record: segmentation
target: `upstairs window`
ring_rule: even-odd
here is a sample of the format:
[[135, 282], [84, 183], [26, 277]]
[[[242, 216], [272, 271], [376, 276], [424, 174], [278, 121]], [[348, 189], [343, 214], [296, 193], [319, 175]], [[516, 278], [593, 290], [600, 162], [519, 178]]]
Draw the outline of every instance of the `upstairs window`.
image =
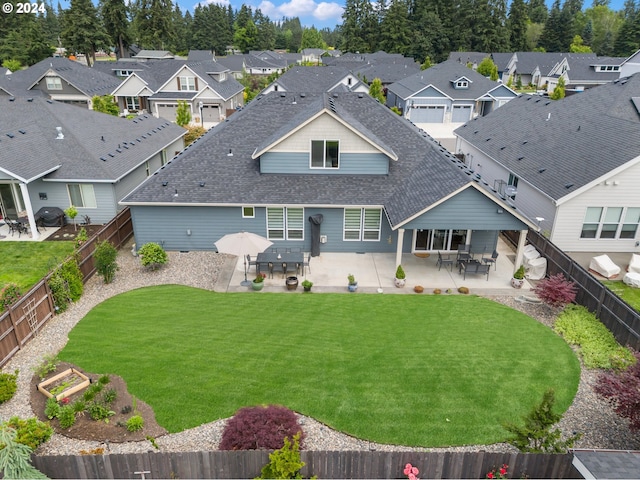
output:
[[311, 168], [325, 168], [329, 169], [334, 168], [339, 168], [339, 142], [331, 140], [313, 140], [311, 143]]
[[195, 91], [196, 89], [196, 84], [195, 77], [185, 76], [180, 76], [179, 79], [179, 89], [182, 91]]
[[583, 224], [580, 238], [619, 239], [632, 239], [636, 238], [637, 233], [640, 222], [640, 207], [588, 207]]
[[46, 77], [46, 85], [48, 90], [62, 90], [62, 86], [61, 79], [60, 77]]

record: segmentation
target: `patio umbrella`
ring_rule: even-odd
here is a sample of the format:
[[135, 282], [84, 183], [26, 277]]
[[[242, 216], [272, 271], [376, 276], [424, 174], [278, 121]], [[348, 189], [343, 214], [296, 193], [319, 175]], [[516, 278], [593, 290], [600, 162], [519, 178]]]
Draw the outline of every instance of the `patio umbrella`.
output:
[[214, 243], [219, 253], [225, 253], [243, 257], [245, 278], [241, 285], [249, 285], [250, 282], [247, 279], [247, 272], [246, 255], [256, 255], [264, 250], [274, 243], [259, 235], [248, 232], [238, 232], [238, 233], [224, 235], [218, 241]]

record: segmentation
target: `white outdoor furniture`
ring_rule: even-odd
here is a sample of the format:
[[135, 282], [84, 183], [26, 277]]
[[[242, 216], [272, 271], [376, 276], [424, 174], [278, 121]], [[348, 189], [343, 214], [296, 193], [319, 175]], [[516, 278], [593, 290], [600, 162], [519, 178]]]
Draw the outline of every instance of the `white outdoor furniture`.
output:
[[619, 266], [617, 266], [606, 254], [598, 256], [592, 258], [589, 266], [589, 270], [593, 271], [601, 275], [606, 278], [612, 278], [616, 276], [620, 273], [621, 269]]
[[529, 244], [523, 248], [523, 262], [526, 269], [530, 268], [532, 261], [538, 258], [540, 258], [540, 254], [533, 245]]
[[539, 257], [529, 261], [526, 276], [527, 279], [534, 280], [539, 280], [544, 278], [546, 274], [547, 266], [547, 259], [544, 257]]
[[631, 272], [640, 273], [640, 255], [636, 254], [632, 254], [632, 256], [629, 262], [628, 271], [629, 272]]
[[640, 288], [640, 273], [634, 272], [627, 272], [623, 278], [623, 282], [631, 287]]

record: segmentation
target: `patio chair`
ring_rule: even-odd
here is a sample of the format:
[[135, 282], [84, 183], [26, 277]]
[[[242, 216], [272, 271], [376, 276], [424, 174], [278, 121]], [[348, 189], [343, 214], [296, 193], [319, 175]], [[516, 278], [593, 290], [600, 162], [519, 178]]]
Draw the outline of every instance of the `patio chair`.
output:
[[490, 265], [488, 264], [472, 263], [468, 263], [464, 269], [463, 279], [466, 280], [466, 273], [473, 274], [486, 275], [488, 281], [490, 269]]
[[17, 232], [19, 233], [18, 227], [18, 223], [15, 221], [8, 218], [3, 219], [7, 225], [12, 236]]
[[302, 265], [303, 271], [303, 273], [306, 277], [306, 274], [305, 267], [309, 269], [309, 272], [311, 272], [310, 269], [310, 262], [311, 254], [309, 253], [305, 262], [304, 260]]
[[247, 253], [246, 258], [247, 263], [249, 272], [252, 265], [255, 266], [256, 270], [256, 274], [258, 272], [257, 261], [255, 260], [251, 260], [251, 256], [248, 254]]
[[438, 265], [438, 270], [440, 270], [443, 264], [446, 265], [450, 265], [450, 270], [452, 271], [453, 270], [454, 260], [452, 259], [450, 254], [446, 254], [443, 256], [439, 250], [438, 253], [438, 259], [436, 265], [437, 267]]
[[489, 265], [492, 264], [494, 265], [494, 269], [497, 270], [497, 264], [498, 252], [494, 250], [490, 257], [482, 257], [482, 262]]

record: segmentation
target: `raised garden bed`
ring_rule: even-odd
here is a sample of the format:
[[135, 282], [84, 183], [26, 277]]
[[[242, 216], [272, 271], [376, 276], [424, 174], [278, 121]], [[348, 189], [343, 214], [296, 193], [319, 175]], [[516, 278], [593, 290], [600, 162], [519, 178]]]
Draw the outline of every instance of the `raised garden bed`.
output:
[[54, 398], [58, 401], [82, 390], [88, 387], [91, 383], [88, 377], [74, 368], [69, 368], [54, 376], [38, 384], [37, 389], [49, 398]]

